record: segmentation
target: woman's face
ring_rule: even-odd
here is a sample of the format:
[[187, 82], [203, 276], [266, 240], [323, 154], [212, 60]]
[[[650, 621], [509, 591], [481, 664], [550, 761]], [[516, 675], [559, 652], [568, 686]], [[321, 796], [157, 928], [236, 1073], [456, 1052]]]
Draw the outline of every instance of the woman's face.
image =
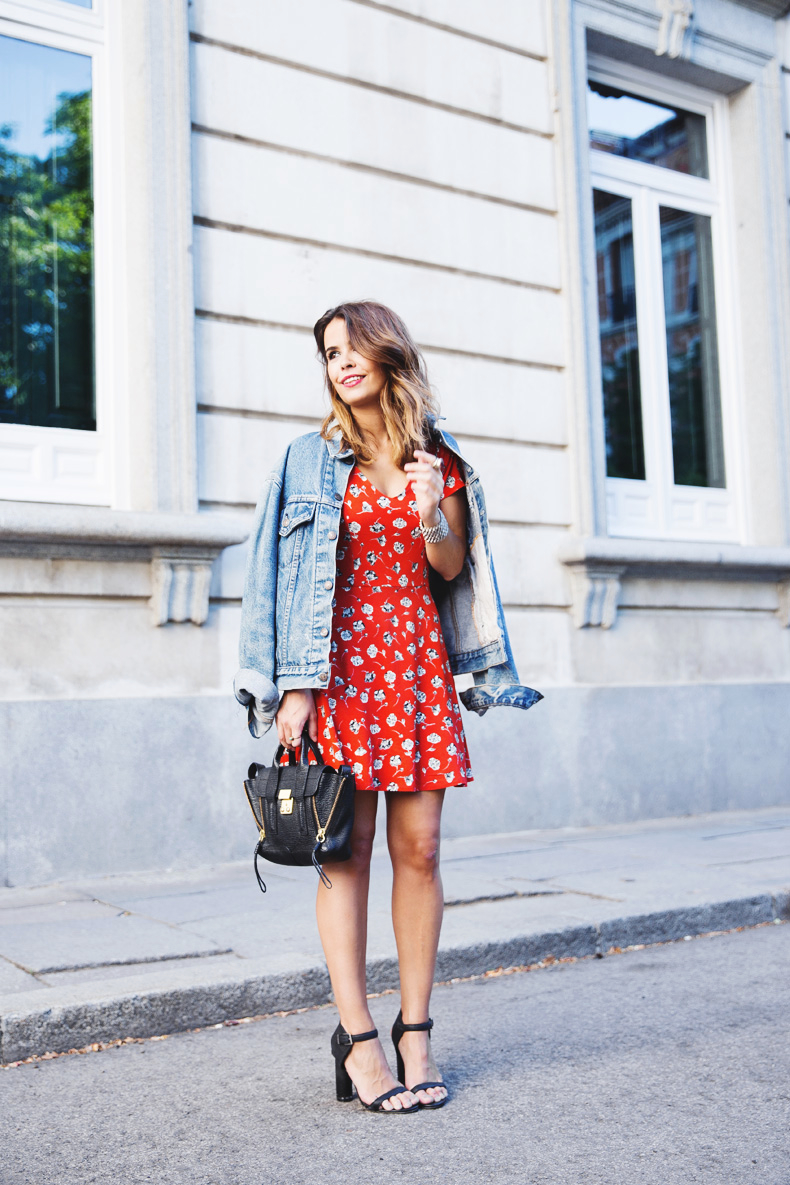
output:
[[341, 318], [335, 318], [326, 328], [324, 335], [324, 348], [329, 378], [338, 396], [353, 410], [379, 405], [381, 393], [386, 383], [386, 376], [380, 365], [355, 351], [350, 342], [345, 321]]

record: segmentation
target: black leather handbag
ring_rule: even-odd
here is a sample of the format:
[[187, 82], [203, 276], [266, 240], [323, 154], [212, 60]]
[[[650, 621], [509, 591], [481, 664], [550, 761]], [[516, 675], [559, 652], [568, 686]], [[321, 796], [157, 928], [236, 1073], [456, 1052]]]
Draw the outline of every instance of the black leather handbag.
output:
[[[313, 865], [326, 886], [331, 889], [331, 882], [322, 868], [323, 864], [348, 860], [351, 855], [351, 832], [353, 827], [356, 789], [353, 769], [343, 764], [338, 770], [324, 763], [319, 749], [306, 730], [302, 734], [300, 760], [290, 750], [288, 764], [279, 764], [285, 748], [280, 744], [271, 767], [251, 763], [244, 786], [259, 831], [259, 839], [254, 851], [255, 875], [262, 892], [267, 892], [258, 868], [258, 857], [278, 864], [296, 866]], [[314, 754], [317, 763], [309, 764], [309, 751]]]

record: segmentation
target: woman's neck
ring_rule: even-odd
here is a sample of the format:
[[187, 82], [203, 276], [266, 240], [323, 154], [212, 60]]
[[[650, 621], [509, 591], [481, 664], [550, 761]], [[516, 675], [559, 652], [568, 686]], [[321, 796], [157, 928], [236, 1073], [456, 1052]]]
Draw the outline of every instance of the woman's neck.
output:
[[354, 414], [357, 424], [364, 438], [374, 457], [389, 456], [391, 449], [390, 442], [383, 414], [380, 407], [373, 409], [360, 409]]

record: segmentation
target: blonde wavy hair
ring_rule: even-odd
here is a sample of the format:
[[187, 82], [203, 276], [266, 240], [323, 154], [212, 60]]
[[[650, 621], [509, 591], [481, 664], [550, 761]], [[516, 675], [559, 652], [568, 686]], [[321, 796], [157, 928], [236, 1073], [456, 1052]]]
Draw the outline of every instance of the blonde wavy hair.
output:
[[438, 416], [438, 402], [429, 385], [423, 358], [401, 318], [389, 308], [370, 299], [342, 304], [326, 311], [314, 326], [315, 339], [324, 368], [324, 377], [332, 408], [320, 427], [321, 436], [328, 440], [340, 435], [345, 446], [351, 448], [357, 460], [364, 463], [373, 460], [373, 455], [351, 410], [337, 394], [328, 376], [324, 337], [327, 326], [335, 319], [344, 319], [352, 348], [363, 357], [379, 364], [387, 377], [381, 395], [381, 406], [395, 464], [400, 468], [414, 458], [414, 449], [428, 450], [432, 436], [430, 418]]

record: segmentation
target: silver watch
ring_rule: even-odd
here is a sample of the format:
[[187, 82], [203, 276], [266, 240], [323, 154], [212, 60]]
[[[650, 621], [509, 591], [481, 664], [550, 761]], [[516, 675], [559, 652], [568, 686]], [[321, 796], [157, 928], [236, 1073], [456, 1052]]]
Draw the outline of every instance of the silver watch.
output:
[[450, 532], [449, 524], [441, 509], [438, 509], [439, 522], [435, 526], [429, 527], [420, 522], [420, 528], [424, 539], [426, 543], [438, 543], [445, 539]]

